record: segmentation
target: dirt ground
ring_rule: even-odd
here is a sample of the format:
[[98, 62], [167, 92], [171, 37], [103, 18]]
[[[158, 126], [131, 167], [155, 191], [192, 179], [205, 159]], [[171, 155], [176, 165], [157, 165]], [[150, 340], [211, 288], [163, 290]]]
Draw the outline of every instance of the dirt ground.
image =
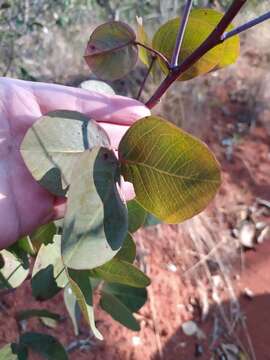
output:
[[[70, 360], [135, 360], [150, 359], [155, 360], [228, 359], [217, 352], [222, 344], [241, 346], [254, 358], [253, 349], [258, 360], [270, 359], [269, 331], [270, 327], [270, 284], [268, 260], [270, 256], [270, 242], [269, 233], [260, 244], [255, 243], [252, 249], [244, 250], [237, 230], [246, 222], [270, 225], [270, 186], [269, 181], [270, 161], [270, 111], [268, 107], [270, 96], [269, 75], [264, 57], [257, 58], [255, 53], [246, 48], [239, 66], [212, 76], [210, 80], [205, 77], [194, 89], [202, 92], [203, 99], [199, 108], [193, 107], [192, 122], [185, 122], [184, 127], [202, 137], [218, 157], [222, 168], [223, 183], [215, 200], [204, 213], [182, 225], [176, 226], [161, 225], [139, 231], [135, 236], [139, 251], [138, 264], [153, 279], [148, 291], [149, 299], [138, 315], [142, 330], [137, 333], [125, 329], [97, 308], [96, 313], [97, 325], [105, 339], [102, 343], [90, 336], [86, 325], [82, 324], [80, 337], [74, 337], [72, 326], [63, 305], [62, 294], [43, 304], [33, 300], [28, 281], [14, 293], [2, 295], [0, 305], [0, 346], [17, 339], [19, 329], [14, 318], [15, 312], [28, 308], [46, 308], [63, 315], [63, 319], [55, 329], [48, 329], [37, 320], [30, 320], [27, 324], [27, 330], [43, 331], [56, 336], [65, 346], [72, 344], [79, 345], [78, 339], [86, 340], [84, 345], [70, 352]], [[181, 325], [189, 320], [194, 320], [201, 331], [195, 336], [186, 336]], [[180, 104], [189, 116], [189, 110], [183, 91], [180, 97], [173, 96], [175, 114], [181, 113]], [[158, 109], [163, 115], [171, 116], [167, 107]], [[194, 245], [200, 237], [199, 248]], [[32, 360], [38, 359], [37, 355], [31, 355]], [[232, 310], [233, 305], [237, 307], [237, 311]], [[200, 122], [196, 117], [200, 113]], [[241, 307], [236, 306], [238, 300]], [[184, 91], [189, 92], [188, 86]]]

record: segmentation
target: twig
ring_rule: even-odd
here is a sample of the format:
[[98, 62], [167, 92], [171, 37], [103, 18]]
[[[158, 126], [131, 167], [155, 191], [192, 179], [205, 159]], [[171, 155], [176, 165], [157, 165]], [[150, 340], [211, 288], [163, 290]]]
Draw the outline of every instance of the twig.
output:
[[186, 1], [181, 22], [178, 32], [175, 45], [172, 56], [170, 65], [172, 69], [178, 65], [178, 60], [183, 40], [188, 20], [192, 6], [193, 0], [186, 0]]
[[164, 80], [146, 104], [147, 107], [151, 109], [158, 103], [160, 99], [174, 81], [188, 69], [197, 61], [207, 52], [214, 47], [224, 41], [221, 38], [222, 35], [234, 18], [238, 13], [247, 0], [234, 0], [232, 4], [229, 8], [216, 27], [203, 43], [189, 56], [184, 60], [182, 64], [172, 70]]
[[208, 254], [203, 255], [197, 254], [202, 258], [191, 267], [185, 271], [184, 275], [186, 275], [198, 268], [201, 265], [205, 264], [207, 260], [209, 260], [214, 253], [225, 243], [225, 239], [222, 239], [219, 243], [215, 244], [211, 250], [210, 250]]
[[137, 41], [133, 43], [135, 44], [133, 45], [137, 45], [143, 47], [150, 52], [158, 57], [164, 62], [168, 69], [170, 69], [170, 64], [168, 59], [160, 52], [159, 51], [152, 48], [144, 44]]
[[236, 28], [231, 31], [224, 33], [221, 38], [224, 41], [247, 30], [269, 19], [270, 19], [270, 11], [266, 13]]
[[156, 58], [156, 56], [152, 56], [151, 62], [148, 69], [146, 74], [143, 80], [141, 85], [137, 96], [136, 99], [139, 100], [141, 96], [143, 90], [149, 75], [155, 62]]

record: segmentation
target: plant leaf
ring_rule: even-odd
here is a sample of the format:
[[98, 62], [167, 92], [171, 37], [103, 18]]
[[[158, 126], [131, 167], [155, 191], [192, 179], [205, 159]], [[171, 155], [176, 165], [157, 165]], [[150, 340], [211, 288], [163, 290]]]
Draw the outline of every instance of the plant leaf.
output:
[[15, 288], [21, 285], [23, 282], [27, 277], [29, 272], [29, 268], [25, 267], [25, 263], [10, 252], [6, 250], [1, 250], [0, 254], [4, 263], [0, 270], [0, 289], [7, 288]]
[[[143, 25], [143, 21], [142, 17], [136, 17], [137, 23], [137, 41], [143, 44], [151, 47], [151, 41], [150, 41], [146, 32]], [[139, 58], [142, 62], [144, 64], [148, 67], [150, 66], [151, 60], [152, 57], [150, 52], [146, 49], [143, 47], [139, 46], [138, 48], [138, 52]]]
[[127, 233], [127, 209], [121, 200], [115, 184], [119, 181], [119, 163], [112, 151], [104, 148], [96, 148], [91, 151], [87, 151], [83, 154], [74, 168], [67, 204], [67, 210], [64, 222], [64, 227], [62, 241], [62, 253], [64, 262], [69, 268], [78, 269], [90, 269], [101, 265], [110, 260], [116, 253], [122, 245]]
[[[20, 240], [16, 242], [7, 248], [6, 250], [14, 255], [19, 262], [21, 262], [22, 265], [25, 269], [29, 267], [29, 258], [28, 254], [24, 249], [24, 239], [26, 238], [22, 238], [22, 244], [21, 241]], [[23, 242], [23, 246], [20, 245], [22, 245]], [[4, 264], [4, 259], [3, 262]]]
[[26, 320], [33, 317], [38, 317], [49, 318], [58, 321], [60, 321], [60, 315], [57, 314], [49, 311], [45, 309], [26, 309], [28, 310], [23, 310], [17, 313], [16, 315], [16, 319], [19, 321]]
[[70, 317], [72, 322], [75, 335], [78, 336], [79, 334], [79, 329], [80, 313], [81, 315], [80, 310], [76, 297], [73, 292], [70, 286], [68, 285], [64, 288], [64, 293], [63, 293], [65, 305]]
[[98, 339], [103, 340], [103, 336], [96, 327], [94, 317], [93, 303], [92, 296], [92, 290], [91, 281], [89, 275], [89, 271], [85, 270], [80, 270], [66, 269], [69, 276], [70, 284], [72, 291], [76, 297], [81, 310], [84, 317], [87, 322], [92, 330], [94, 334]]
[[68, 356], [63, 346], [59, 343], [57, 339], [52, 336], [46, 334], [31, 332], [27, 332], [22, 334], [20, 338], [20, 344], [29, 348], [35, 352], [39, 354], [48, 360], [68, 360]]
[[24, 236], [24, 237], [18, 240], [14, 245], [16, 244], [18, 247], [20, 249], [26, 253], [27, 254], [32, 255], [32, 256], [36, 254], [36, 253], [30, 238], [28, 237], [30, 236]]
[[130, 286], [119, 284], [109, 284], [105, 283], [102, 288], [102, 292], [108, 293], [118, 298], [118, 300], [122, 302], [131, 312], [136, 312], [146, 303], [147, 299], [147, 292], [145, 288], [135, 288]]
[[91, 35], [86, 49], [84, 57], [92, 72], [98, 77], [104, 80], [115, 80], [125, 76], [127, 74], [133, 69], [137, 62], [138, 52], [137, 48], [134, 44], [136, 36], [134, 32], [127, 24], [117, 21], [111, 21], [97, 27]]
[[133, 233], [137, 231], [144, 223], [146, 218], [147, 213], [143, 207], [136, 201], [136, 199], [127, 202], [128, 214], [128, 228], [129, 232]]
[[128, 262], [115, 258], [105, 264], [90, 271], [90, 276], [100, 278], [108, 282], [124, 284], [127, 285], [140, 288], [148, 286], [150, 283], [150, 279], [142, 272], [137, 268]]
[[95, 121], [91, 120], [79, 112], [63, 110], [59, 110], [49, 113], [38, 120], [33, 125], [27, 132], [21, 144], [21, 153], [26, 165], [33, 176], [41, 185], [54, 194], [60, 196], [64, 196], [70, 184], [70, 179], [74, 164], [78, 161], [79, 156], [87, 149], [91, 149], [96, 146], [100, 145], [109, 146], [110, 142], [106, 133]]
[[68, 282], [67, 276], [64, 270], [64, 265], [61, 256], [60, 248], [61, 244], [61, 235], [54, 235], [54, 243], [46, 245], [42, 245], [38, 253], [33, 269], [32, 274], [32, 278], [31, 283], [33, 296], [39, 300], [45, 300], [50, 298], [57, 294]]
[[199, 140], [159, 117], [151, 116], [137, 121], [125, 134], [119, 145], [119, 158], [122, 164], [121, 170], [125, 180], [133, 183], [136, 195], [136, 200], [148, 211], [167, 223], [179, 223], [197, 214], [205, 208], [214, 196], [220, 184], [220, 172], [218, 162], [205, 144]]
[[109, 293], [105, 292], [102, 291], [101, 299], [100, 301], [100, 305], [104, 311], [105, 311], [110, 314], [113, 319], [121, 323], [121, 324], [134, 331], [138, 331], [140, 330], [140, 326], [136, 319], [134, 317], [131, 311], [115, 296]]
[[0, 349], [0, 360], [17, 360], [18, 358], [17, 354], [14, 350], [14, 344], [8, 343], [10, 344], [7, 344]]
[[54, 319], [47, 317], [40, 317], [39, 319], [41, 323], [45, 326], [49, 328], [50, 328], [54, 329], [53, 328], [57, 327], [58, 323], [58, 321]]
[[136, 245], [132, 236], [130, 233], [128, 233], [124, 242], [123, 245], [119, 251], [115, 256], [116, 259], [127, 261], [125, 262], [133, 263], [135, 259], [136, 255]]
[[29, 236], [31, 240], [33, 246], [36, 251], [40, 251], [39, 250], [42, 244], [46, 245], [53, 242], [54, 235], [56, 234], [57, 230], [56, 225], [52, 222], [41, 226], [36, 230]]
[[[196, 48], [198, 48], [214, 29], [224, 14], [212, 9], [192, 9], [185, 32], [179, 58], [178, 64], [182, 63]], [[214, 69], [217, 69], [234, 63], [239, 55], [239, 37], [237, 36], [215, 47], [209, 51], [202, 57], [189, 69], [180, 76], [177, 80], [188, 80], [199, 75], [205, 74]], [[159, 28], [155, 34], [153, 40], [153, 47], [170, 59], [172, 55], [179, 27], [180, 18], [177, 18], [170, 20]], [[159, 64], [163, 72], [167, 75], [168, 69], [159, 58]], [[226, 30], [230, 30], [234, 27], [230, 25]]]
[[124, 285], [118, 284], [103, 284], [101, 295], [102, 294], [100, 303], [102, 308], [110, 314], [115, 320], [120, 322], [125, 326], [133, 330], [138, 330], [141, 328], [132, 314], [133, 312], [137, 312], [145, 303], [147, 299], [147, 293], [145, 288], [136, 288]]

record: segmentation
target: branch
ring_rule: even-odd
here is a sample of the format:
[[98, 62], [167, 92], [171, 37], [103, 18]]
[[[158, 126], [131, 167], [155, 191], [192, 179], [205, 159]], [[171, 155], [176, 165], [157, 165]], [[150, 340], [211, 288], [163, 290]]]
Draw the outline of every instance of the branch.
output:
[[143, 47], [153, 54], [160, 58], [166, 65], [168, 69], [170, 69], [170, 65], [168, 59], [160, 52], [159, 51], [152, 48], [144, 44], [137, 41], [133, 43], [135, 44], [133, 45], [137, 45]]
[[183, 40], [188, 20], [192, 6], [193, 0], [186, 0], [180, 27], [179, 28], [173, 53], [171, 60], [170, 67], [173, 68], [177, 66], [178, 64], [178, 60]]
[[151, 109], [157, 104], [162, 96], [173, 82], [187, 70], [203, 56], [207, 52], [214, 47], [223, 42], [221, 37], [229, 25], [238, 13], [247, 0], [234, 0], [233, 2], [217, 26], [207, 38], [189, 57], [185, 59], [181, 65], [173, 69], [167, 76], [153, 95], [146, 104], [147, 107]]
[[231, 31], [224, 33], [221, 38], [222, 40], [223, 41], [224, 41], [247, 30], [269, 19], [270, 19], [270, 11], [266, 13], [236, 28]]
[[141, 85], [137, 96], [136, 99], [139, 100], [141, 96], [143, 90], [146, 82], [150, 73], [155, 62], [157, 58], [156, 56], [152, 56], [151, 62], [148, 69], [146, 74], [143, 80]]

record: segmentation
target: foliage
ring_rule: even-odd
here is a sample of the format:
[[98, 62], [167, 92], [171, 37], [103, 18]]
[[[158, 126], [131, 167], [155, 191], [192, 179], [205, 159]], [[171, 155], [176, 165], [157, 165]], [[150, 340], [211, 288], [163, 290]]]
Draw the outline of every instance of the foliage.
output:
[[[81, 313], [97, 339], [104, 339], [96, 325], [94, 298], [97, 293], [100, 298], [100, 307], [114, 319], [135, 332], [141, 328], [135, 316], [146, 301], [150, 278], [136, 267], [136, 243], [131, 235], [141, 227], [160, 223], [178, 223], [190, 218], [202, 211], [215, 196], [221, 181], [219, 164], [207, 145], [163, 119], [152, 115], [141, 119], [132, 125], [120, 141], [117, 159], [106, 132], [93, 120], [80, 113], [63, 110], [49, 113], [42, 117], [28, 129], [20, 148], [24, 162], [36, 181], [55, 196], [65, 196], [67, 200], [67, 210], [62, 223], [44, 225], [8, 249], [0, 251], [0, 287], [10, 289], [18, 287], [26, 278], [30, 272], [29, 257], [35, 257], [31, 283], [33, 296], [41, 301], [51, 298], [64, 288], [64, 301], [73, 323], [75, 335], [79, 333], [79, 318]], [[138, 56], [148, 69], [147, 75], [141, 86], [140, 94], [149, 74], [156, 71], [153, 65], [160, 67], [166, 77], [147, 104], [150, 108], [154, 106], [174, 80], [184, 81], [227, 66], [236, 61], [239, 54], [239, 38], [236, 33], [229, 37], [232, 28], [231, 21], [239, 11], [244, 2], [234, 1], [224, 16], [215, 10], [207, 9], [193, 10], [183, 31], [183, 42], [179, 41], [181, 18], [170, 20], [157, 29], [152, 41], [143, 26], [142, 20], [138, 19], [137, 35], [127, 24], [117, 21], [111, 21], [98, 27], [91, 35], [86, 48], [85, 59], [92, 72], [106, 80], [115, 80], [130, 72], [136, 65]], [[25, 332], [20, 337], [17, 343], [8, 344], [0, 352], [0, 359], [27, 359], [29, 349], [48, 359], [67, 359], [66, 351], [58, 341], [49, 335]], [[33, 316], [40, 317], [44, 321], [59, 320], [58, 315], [45, 310], [27, 309], [17, 315], [18, 322]], [[127, 203], [119, 193], [122, 177], [133, 184], [136, 197]], [[102, 93], [111, 89], [96, 82], [91, 84], [91, 88]], [[172, 56], [178, 52], [176, 65], [172, 63]], [[68, 1], [59, 4], [67, 6]], [[224, 32], [229, 38], [223, 38]]]

